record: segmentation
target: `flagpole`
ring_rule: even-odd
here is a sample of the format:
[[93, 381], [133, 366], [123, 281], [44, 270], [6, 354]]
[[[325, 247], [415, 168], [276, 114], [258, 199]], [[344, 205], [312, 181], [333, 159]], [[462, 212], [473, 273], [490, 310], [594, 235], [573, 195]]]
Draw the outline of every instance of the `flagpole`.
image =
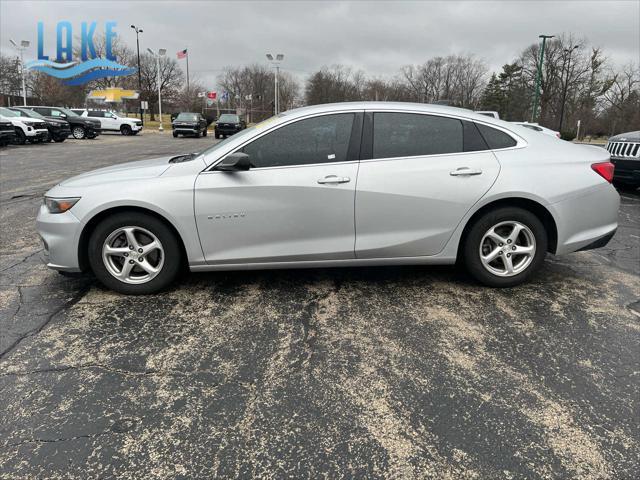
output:
[[187, 92], [190, 92], [189, 87], [189, 56], [188, 47], [187, 49], [186, 62], [186, 66], [187, 84]]

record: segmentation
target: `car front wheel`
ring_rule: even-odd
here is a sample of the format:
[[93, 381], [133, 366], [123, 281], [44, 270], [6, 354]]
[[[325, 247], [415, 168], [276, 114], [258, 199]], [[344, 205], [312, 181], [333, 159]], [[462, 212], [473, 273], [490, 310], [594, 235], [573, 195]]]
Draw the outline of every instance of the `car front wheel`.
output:
[[84, 139], [86, 135], [86, 133], [84, 127], [78, 126], [74, 127], [73, 126], [72, 133], [73, 137], [76, 139]]
[[125, 136], [129, 136], [132, 135], [132, 130], [130, 126], [128, 125], [122, 125], [120, 129], [121, 130], [121, 134]]
[[124, 294], [148, 294], [155, 293], [165, 288], [174, 281], [180, 270], [182, 258], [178, 240], [170, 228], [162, 221], [152, 216], [134, 212], [126, 212], [110, 216], [99, 224], [91, 234], [89, 242], [89, 262], [96, 277], [108, 288]]
[[515, 207], [504, 207], [487, 212], [474, 222], [465, 237], [462, 252], [465, 266], [474, 278], [483, 284], [494, 287], [511, 287], [525, 282], [541, 266], [546, 254], [548, 242], [546, 229], [538, 217], [530, 211]]

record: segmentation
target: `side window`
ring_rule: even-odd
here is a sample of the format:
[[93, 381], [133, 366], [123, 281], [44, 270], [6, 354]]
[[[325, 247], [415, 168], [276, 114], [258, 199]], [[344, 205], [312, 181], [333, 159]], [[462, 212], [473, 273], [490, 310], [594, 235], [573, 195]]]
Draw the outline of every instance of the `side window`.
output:
[[88, 111], [88, 116], [93, 117], [103, 118], [105, 117], [105, 113], [101, 111]]
[[505, 133], [501, 131], [491, 127], [481, 124], [476, 124], [480, 132], [484, 138], [490, 149], [498, 149], [512, 147], [516, 145], [517, 143], [512, 137]]
[[51, 109], [51, 113], [50, 115], [54, 117], [62, 117], [63, 113], [60, 111], [55, 109]]
[[47, 108], [34, 108], [33, 110], [40, 114], [44, 116], [51, 116], [51, 110]]
[[430, 115], [406, 113], [385, 113], [374, 113], [374, 123], [373, 158], [390, 158], [463, 152], [463, 126], [461, 120]]
[[468, 121], [463, 121], [464, 151], [467, 152], [479, 151], [488, 150], [489, 148], [487, 144], [482, 136], [479, 131], [475, 123]]
[[257, 168], [264, 167], [314, 164], [346, 161], [355, 114], [349, 113], [320, 116], [298, 121], [280, 128], [250, 143], [243, 148], [243, 152], [249, 155], [252, 166]]

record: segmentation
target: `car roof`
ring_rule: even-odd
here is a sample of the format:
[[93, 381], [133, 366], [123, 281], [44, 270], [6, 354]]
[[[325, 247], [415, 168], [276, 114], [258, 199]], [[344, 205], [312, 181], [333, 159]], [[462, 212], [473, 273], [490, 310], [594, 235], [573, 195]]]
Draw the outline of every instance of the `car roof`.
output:
[[431, 113], [443, 115], [448, 115], [467, 118], [471, 120], [476, 120], [485, 123], [492, 123], [505, 128], [509, 125], [508, 122], [477, 113], [471, 110], [463, 108], [431, 104], [407, 102], [388, 102], [363, 101], [359, 102], [347, 102], [323, 104], [302, 107], [283, 112], [282, 115], [287, 117], [294, 116], [302, 116], [317, 113], [325, 113], [335, 111], [355, 110], [390, 111], [397, 110], [414, 111], [424, 113]]

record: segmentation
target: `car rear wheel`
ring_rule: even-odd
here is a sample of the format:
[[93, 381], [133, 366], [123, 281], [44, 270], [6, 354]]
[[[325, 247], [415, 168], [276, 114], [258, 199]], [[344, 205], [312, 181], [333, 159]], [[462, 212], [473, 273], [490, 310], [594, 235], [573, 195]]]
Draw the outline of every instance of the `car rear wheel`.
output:
[[122, 135], [127, 136], [131, 135], [132, 134], [132, 130], [130, 126], [128, 125], [122, 125], [120, 129]]
[[164, 222], [152, 216], [134, 212], [125, 212], [108, 217], [98, 225], [92, 233], [89, 242], [89, 261], [94, 274], [107, 287], [123, 294], [151, 294], [164, 289], [174, 281], [180, 270], [182, 259], [181, 250], [176, 236]]
[[526, 210], [514, 207], [503, 207], [488, 212], [475, 221], [465, 237], [462, 252], [465, 266], [474, 278], [483, 284], [494, 287], [511, 287], [525, 282], [541, 266], [546, 254], [548, 242], [547, 233], [543, 224], [537, 216]]
[[86, 135], [86, 132], [83, 126], [76, 126], [72, 128], [72, 134], [75, 139], [84, 139]]

